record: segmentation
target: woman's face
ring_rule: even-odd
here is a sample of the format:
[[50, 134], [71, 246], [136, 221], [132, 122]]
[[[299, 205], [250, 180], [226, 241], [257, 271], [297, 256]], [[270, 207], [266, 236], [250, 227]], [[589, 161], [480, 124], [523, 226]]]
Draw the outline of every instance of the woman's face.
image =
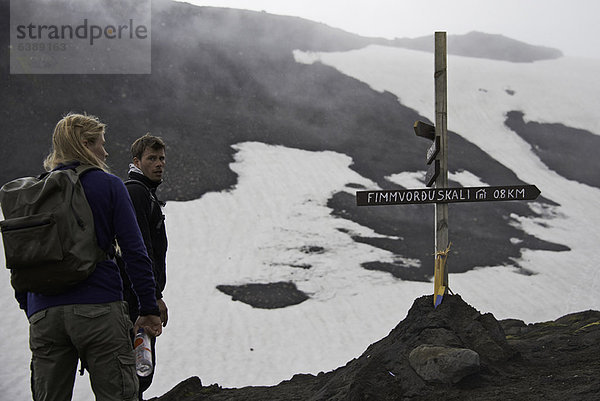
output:
[[108, 155], [104, 147], [105, 142], [104, 133], [102, 133], [94, 143], [88, 141], [84, 141], [84, 145], [100, 160], [104, 162]]

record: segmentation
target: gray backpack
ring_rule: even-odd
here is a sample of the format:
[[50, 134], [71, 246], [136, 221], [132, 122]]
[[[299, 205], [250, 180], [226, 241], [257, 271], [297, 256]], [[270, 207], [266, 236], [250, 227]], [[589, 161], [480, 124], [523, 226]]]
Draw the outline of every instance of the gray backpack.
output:
[[97, 244], [92, 213], [79, 178], [84, 173], [97, 167], [82, 164], [74, 169], [56, 170], [38, 177], [24, 177], [9, 182], [0, 188], [0, 204], [5, 220], [0, 222], [7, 268], [11, 269], [11, 283], [16, 292], [32, 292], [50, 295], [61, 293], [87, 278], [94, 270], [98, 262], [107, 259], [107, 252], [102, 250]]

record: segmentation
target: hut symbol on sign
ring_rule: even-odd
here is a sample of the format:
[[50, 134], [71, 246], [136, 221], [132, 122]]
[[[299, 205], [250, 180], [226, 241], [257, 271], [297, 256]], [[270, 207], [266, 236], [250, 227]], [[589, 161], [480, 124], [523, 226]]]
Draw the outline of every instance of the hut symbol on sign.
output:
[[485, 189], [481, 189], [477, 191], [475, 195], [476, 199], [486, 199], [487, 197], [486, 191]]

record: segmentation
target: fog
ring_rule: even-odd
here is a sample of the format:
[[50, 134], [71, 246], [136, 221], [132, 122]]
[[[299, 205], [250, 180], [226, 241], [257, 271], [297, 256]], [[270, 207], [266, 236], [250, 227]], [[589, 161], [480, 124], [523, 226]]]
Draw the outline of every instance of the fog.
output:
[[450, 34], [464, 34], [474, 30], [495, 34], [499, 34], [532, 44], [557, 48], [563, 51], [566, 56], [600, 58], [600, 28], [596, 20], [600, 12], [600, 2], [593, 0], [549, 0], [544, 2], [515, 0], [456, 0], [452, 1], [436, 0], [407, 1], [385, 0], [368, 1], [364, 0], [295, 0], [289, 1], [263, 0], [189, 0], [187, 2], [199, 5], [249, 9], [277, 14], [297, 16], [320, 22], [355, 33], [366, 36], [390, 38], [417, 37], [430, 35], [435, 31], [446, 31]]

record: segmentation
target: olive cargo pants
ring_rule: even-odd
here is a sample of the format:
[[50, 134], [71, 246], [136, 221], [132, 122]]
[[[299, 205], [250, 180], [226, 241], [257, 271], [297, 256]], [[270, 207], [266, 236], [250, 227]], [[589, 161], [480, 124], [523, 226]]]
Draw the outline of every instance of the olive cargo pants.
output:
[[30, 317], [30, 348], [32, 352], [31, 368], [32, 372], [31, 382], [34, 401], [66, 401], [71, 400], [79, 357], [89, 370], [91, 386], [97, 401], [129, 401], [137, 400], [138, 382], [135, 370], [135, 359], [132, 347], [130, 333], [132, 324], [127, 314], [127, 306], [123, 301], [104, 304], [81, 304], [57, 306], [40, 311]]

